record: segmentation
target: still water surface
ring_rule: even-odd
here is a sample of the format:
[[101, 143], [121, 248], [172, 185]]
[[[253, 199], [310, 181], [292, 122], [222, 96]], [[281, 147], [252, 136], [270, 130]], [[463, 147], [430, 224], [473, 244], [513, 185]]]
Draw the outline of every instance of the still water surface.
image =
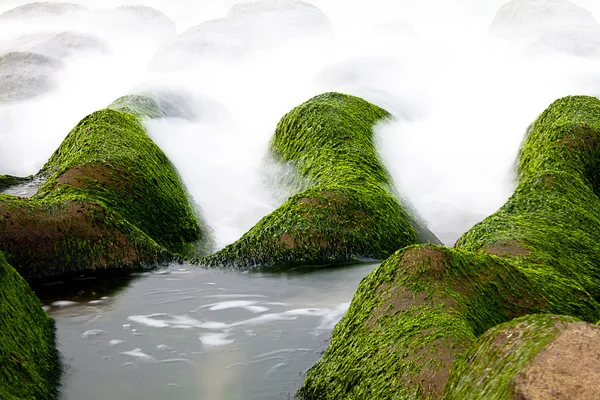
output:
[[[62, 399], [199, 399], [222, 400], [253, 399], [290, 399], [303, 380], [303, 375], [321, 356], [328, 343], [332, 329], [346, 311], [360, 280], [376, 267], [376, 263], [363, 263], [350, 266], [325, 269], [300, 269], [285, 273], [244, 273], [203, 269], [188, 265], [172, 265], [163, 270], [110, 281], [97, 279], [44, 286], [37, 290], [50, 315], [56, 320], [59, 346], [66, 368], [63, 378]], [[72, 295], [64, 295], [67, 286], [71, 287]]]

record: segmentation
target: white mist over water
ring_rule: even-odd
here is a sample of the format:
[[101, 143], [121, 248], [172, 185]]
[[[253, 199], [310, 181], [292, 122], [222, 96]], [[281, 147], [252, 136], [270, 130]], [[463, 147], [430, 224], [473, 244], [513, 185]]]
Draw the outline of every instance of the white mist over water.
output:
[[[321, 13], [297, 1], [272, 1], [279, 10], [263, 11], [246, 7], [230, 14], [229, 9], [239, 1], [177, 1], [141, 0], [141, 4], [157, 9], [173, 22], [142, 12], [125, 12], [114, 9], [131, 1], [76, 1], [88, 9], [52, 17], [0, 20], [0, 51], [30, 51], [28, 40], [18, 38], [35, 33], [73, 31], [94, 36], [107, 50], [81, 49], [60, 58], [63, 67], [54, 73], [55, 89], [32, 99], [0, 106], [0, 174], [28, 175], [37, 172], [73, 126], [86, 115], [105, 106], [124, 94], [151, 89], [171, 90], [197, 98], [197, 116], [191, 120], [172, 118], [150, 121], [146, 124], [151, 136], [174, 163], [216, 234], [218, 247], [232, 242], [279, 204], [263, 186], [260, 167], [275, 126], [283, 114], [314, 95], [330, 90], [356, 94], [393, 112], [397, 121], [377, 127], [378, 149], [402, 194], [409, 199], [432, 229], [446, 244], [452, 244], [466, 229], [502, 205], [512, 191], [511, 167], [527, 126], [554, 100], [568, 94], [600, 95], [600, 56], [591, 44], [589, 54], [572, 55], [568, 47], [581, 44], [568, 38], [595, 37], [594, 27], [578, 34], [578, 16], [566, 25], [570, 32], [557, 51], [535, 35], [548, 35], [539, 31], [521, 33], [516, 27], [509, 39], [491, 35], [489, 27], [504, 1], [383, 0], [311, 1], [331, 22], [323, 25]], [[600, 1], [575, 0], [571, 2], [585, 8], [599, 21]], [[226, 19], [214, 25], [202, 25], [200, 37], [181, 33], [216, 17]], [[565, 22], [554, 18], [542, 28], [565, 31]], [[517, 1], [517, 6], [553, 4], [565, 5], [560, 1]], [[0, 13], [27, 2], [9, 1], [0, 3]]]

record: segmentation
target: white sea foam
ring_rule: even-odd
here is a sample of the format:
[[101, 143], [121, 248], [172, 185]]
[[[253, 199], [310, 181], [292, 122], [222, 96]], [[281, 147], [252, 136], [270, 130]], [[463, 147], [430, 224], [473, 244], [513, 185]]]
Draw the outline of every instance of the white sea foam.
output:
[[120, 354], [130, 356], [144, 362], [157, 362], [156, 358], [153, 357], [145, 353], [139, 348], [136, 348], [130, 351], [121, 352]]
[[226, 333], [207, 333], [199, 336], [199, 340], [206, 346], [215, 347], [222, 346], [233, 343], [234, 341], [233, 339], [229, 339], [230, 335]]

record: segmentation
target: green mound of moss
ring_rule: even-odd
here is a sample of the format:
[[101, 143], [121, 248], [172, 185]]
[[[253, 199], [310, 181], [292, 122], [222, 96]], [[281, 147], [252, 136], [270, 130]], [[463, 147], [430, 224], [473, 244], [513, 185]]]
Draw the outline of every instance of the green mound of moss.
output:
[[600, 129], [600, 99], [583, 96], [572, 96], [559, 99], [543, 112], [529, 128], [519, 153], [517, 170], [519, 182], [514, 194], [498, 211], [475, 226], [458, 241], [456, 246], [462, 249], [499, 255], [506, 257], [518, 257], [555, 269], [564, 275], [578, 281], [595, 299], [600, 300], [600, 269], [598, 263], [600, 252], [600, 216], [597, 212], [600, 208]]
[[334, 329], [331, 343], [322, 360], [309, 371], [304, 385], [299, 391], [300, 399], [393, 399], [442, 398], [450, 368], [455, 359], [469, 347], [479, 335], [498, 324], [526, 314], [547, 312], [571, 315], [590, 321], [596, 321], [600, 313], [600, 307], [578, 283], [555, 272], [531, 265], [520, 265], [500, 257], [435, 246], [420, 245], [406, 248], [393, 255], [361, 282], [347, 314]]
[[38, 399], [43, 400], [56, 398], [60, 374], [60, 367], [58, 354], [55, 348], [54, 322], [49, 318], [42, 308], [38, 299], [22, 277], [7, 263], [0, 252], [0, 398], [7, 400]]
[[142, 118], [147, 118], [151, 119], [165, 117], [169, 115], [167, 110], [161, 108], [158, 101], [152, 95], [146, 94], [131, 94], [120, 97], [107, 107], [109, 109], [130, 113]]
[[373, 125], [391, 117], [386, 111], [357, 97], [336, 93], [327, 93], [315, 97], [292, 110], [280, 120], [271, 141], [269, 159], [294, 171], [278, 182], [285, 185], [292, 195], [283, 205], [260, 221], [237, 241], [213, 255], [204, 258], [199, 262], [212, 266], [230, 266], [240, 268], [304, 264], [326, 264], [363, 258], [384, 259], [398, 249], [409, 244], [437, 240], [427, 229], [423, 227], [397, 199], [389, 174], [378, 158], [373, 141]]
[[3, 190], [15, 185], [25, 182], [29, 179], [28, 178], [24, 178], [7, 175], [0, 175], [0, 190]]
[[[596, 190], [596, 165], [600, 160], [596, 147], [600, 125], [600, 100], [580, 96], [560, 99], [551, 105], [530, 127], [518, 157], [518, 186], [511, 198], [500, 210], [477, 225], [461, 238], [454, 249], [431, 246], [410, 247], [399, 251], [362, 281], [346, 315], [334, 330], [331, 343], [322, 360], [311, 369], [299, 393], [300, 399], [438, 399], [443, 397], [451, 365], [483, 333], [496, 325], [527, 314], [550, 313], [576, 317], [589, 322], [597, 321], [600, 312], [598, 278], [600, 219], [595, 215], [600, 205]], [[472, 396], [478, 394], [476, 386], [471, 386]]]
[[185, 100], [181, 97], [174, 94], [165, 93], [157, 94], [144, 93], [140, 94], [131, 94], [120, 97], [107, 107], [109, 109], [126, 112], [137, 116], [141, 118], [153, 119], [171, 117], [187, 117], [190, 112], [186, 110]]
[[151, 141], [135, 116], [128, 113], [105, 109], [87, 116], [72, 130], [38, 174], [48, 178], [31, 199], [19, 199], [6, 195], [0, 197], [0, 249], [4, 250], [12, 264], [27, 278], [68, 273], [84, 269], [119, 268], [135, 267], [175, 258], [197, 256], [206, 252], [210, 243], [209, 235], [173, 166], [161, 150]]
[[466, 400], [487, 399], [510, 400], [539, 398], [592, 399], [597, 398], [600, 375], [600, 362], [598, 355], [600, 348], [600, 327], [579, 321], [571, 316], [539, 315], [525, 316], [493, 328], [480, 337], [453, 366], [444, 398], [450, 400]]

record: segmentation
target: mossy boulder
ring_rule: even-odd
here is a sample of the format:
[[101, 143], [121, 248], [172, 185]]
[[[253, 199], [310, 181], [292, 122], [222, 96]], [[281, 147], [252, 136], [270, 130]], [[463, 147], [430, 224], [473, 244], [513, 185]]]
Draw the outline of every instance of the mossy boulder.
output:
[[28, 178], [14, 177], [16, 176], [6, 175], [0, 175], [0, 191], [12, 186], [25, 182], [29, 179]]
[[206, 21], [188, 29], [164, 45], [157, 53], [151, 64], [155, 69], [180, 69], [211, 59], [239, 59], [258, 51], [262, 51], [283, 46], [293, 40], [320, 37], [331, 32], [331, 23], [323, 11], [314, 5], [300, 0], [258, 0], [233, 5], [226, 17]]
[[109, 51], [109, 45], [96, 36], [90, 34], [74, 31], [64, 30], [66, 31], [44, 31], [25, 34], [7, 43], [2, 43], [1, 48], [8, 51], [23, 51], [40, 54], [49, 57], [60, 60], [73, 55], [82, 53], [95, 54], [101, 54]]
[[600, 305], [576, 282], [554, 271], [546, 271], [543, 266], [519, 265], [500, 257], [441, 247], [420, 245], [406, 248], [393, 255], [361, 282], [347, 314], [334, 329], [331, 343], [322, 360], [309, 371], [305, 382], [299, 393], [300, 399], [438, 399], [442, 398], [451, 367], [456, 357], [468, 349], [479, 335], [498, 324], [526, 314], [550, 312], [577, 316], [588, 321], [596, 321], [600, 313]]
[[7, 400], [36, 399], [56, 399], [60, 373], [60, 367], [58, 354], [55, 348], [55, 334], [54, 323], [43, 310], [39, 300], [21, 276], [6, 261], [4, 257], [0, 252], [0, 398]]
[[29, 200], [0, 194], [0, 246], [16, 269], [27, 278], [38, 278], [44, 276], [110, 268], [132, 268], [167, 260], [199, 255], [206, 252], [210, 243], [209, 233], [199, 218], [197, 207], [192, 203], [175, 169], [165, 155], [149, 138], [136, 116], [123, 112], [105, 109], [87, 116], [72, 130], [38, 174], [48, 178]]
[[64, 65], [58, 60], [41, 54], [30, 52], [9, 52], [4, 54], [0, 55], [0, 103], [5, 102], [20, 101], [30, 99], [53, 90], [56, 86], [54, 76]]
[[142, 118], [152, 119], [174, 117], [189, 119], [194, 119], [195, 113], [189, 104], [190, 101], [184, 96], [176, 93], [166, 92], [156, 92], [154, 93], [139, 93], [126, 95], [119, 98], [109, 105], [107, 108], [130, 113]]
[[14, 20], [19, 19], [42, 18], [55, 17], [74, 12], [80, 12], [87, 9], [83, 6], [78, 4], [62, 2], [34, 2], [15, 7], [0, 14], [0, 20]]
[[572, 317], [551, 315], [529, 315], [498, 326], [488, 331], [475, 342], [454, 365], [447, 386], [445, 400], [466, 400], [489, 399], [506, 400], [529, 399], [567, 399], [590, 400], [597, 399], [600, 388], [600, 327], [580, 321]]
[[495, 213], [476, 225], [459, 240], [455, 246], [465, 250], [487, 253], [509, 258], [517, 258], [554, 269], [564, 275], [579, 282], [595, 299], [600, 300], [600, 218], [600, 205], [600, 99], [583, 96], [572, 96], [559, 99], [547, 108], [529, 128], [519, 153], [517, 167], [518, 185], [512, 197]]
[[[429, 246], [408, 247], [396, 253], [362, 281], [347, 313], [334, 330], [331, 343], [322, 360], [311, 369], [299, 393], [300, 399], [439, 399], [445, 396], [450, 368], [455, 359], [471, 347], [475, 339], [494, 326], [527, 314], [548, 313], [571, 316], [590, 322], [596, 322], [600, 313], [599, 294], [600, 220], [596, 215], [600, 205], [597, 195], [599, 151], [596, 144], [600, 130], [600, 99], [579, 96], [560, 99], [541, 114], [528, 131], [518, 158], [518, 186], [513, 195], [500, 210], [474, 227], [457, 242], [456, 248]], [[472, 386], [472, 398], [495, 398], [477, 395], [477, 388]]]
[[287, 166], [292, 172], [276, 183], [286, 186], [292, 194], [284, 204], [260, 221], [237, 241], [218, 252], [201, 260], [204, 264], [247, 268], [255, 266], [264, 266], [342, 262], [362, 258], [384, 259], [399, 248], [419, 241], [436, 240], [434, 236], [417, 222], [396, 197], [389, 174], [378, 158], [373, 142], [373, 125], [390, 117], [386, 111], [359, 98], [337, 93], [327, 93], [316, 97], [293, 109], [280, 120], [270, 144], [270, 158], [277, 164]]

